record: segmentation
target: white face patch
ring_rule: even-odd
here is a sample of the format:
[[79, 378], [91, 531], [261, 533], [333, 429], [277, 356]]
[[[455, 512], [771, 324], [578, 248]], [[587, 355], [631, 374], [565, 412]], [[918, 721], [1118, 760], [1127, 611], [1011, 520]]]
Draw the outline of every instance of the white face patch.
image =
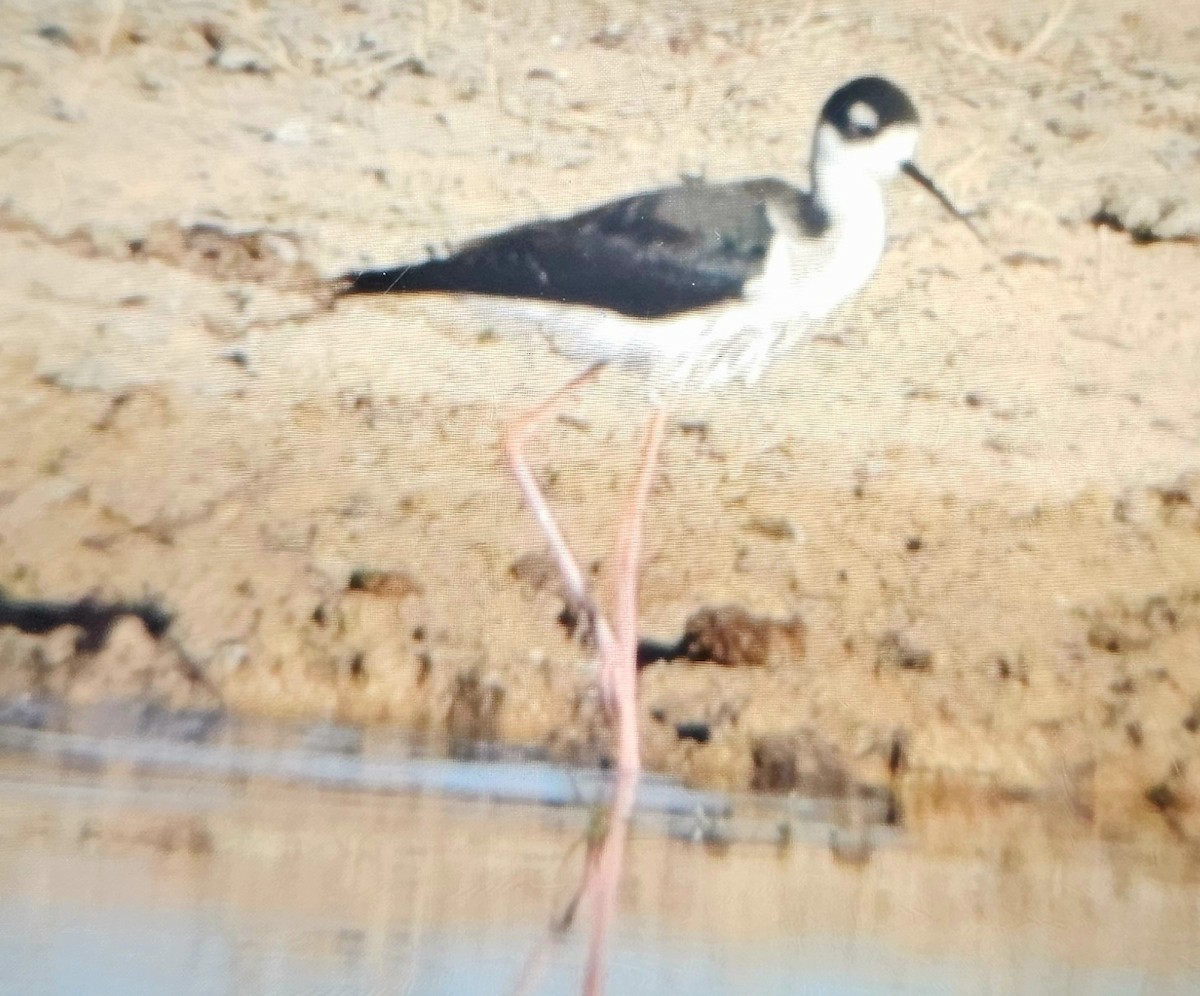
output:
[[867, 177], [877, 182], [888, 182], [896, 176], [902, 164], [914, 157], [918, 131], [916, 124], [892, 124], [873, 136], [850, 139], [843, 137], [833, 125], [824, 122], [818, 129], [814, 146], [814, 173], [826, 196], [833, 196], [833, 191], [851, 185], [856, 178]]
[[851, 105], [847, 112], [848, 119], [852, 124], [865, 131], [875, 131], [879, 125], [879, 116], [874, 107], [864, 101], [858, 101]]

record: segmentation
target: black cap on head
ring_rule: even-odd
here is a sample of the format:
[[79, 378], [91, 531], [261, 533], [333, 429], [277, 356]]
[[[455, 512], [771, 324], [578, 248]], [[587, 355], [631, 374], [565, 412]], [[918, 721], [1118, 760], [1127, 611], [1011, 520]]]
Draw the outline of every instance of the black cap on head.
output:
[[829, 97], [822, 110], [822, 120], [829, 123], [848, 141], [869, 139], [888, 127], [897, 124], [917, 124], [919, 119], [916, 109], [906, 94], [891, 82], [880, 77], [862, 77], [851, 81], [840, 88]]

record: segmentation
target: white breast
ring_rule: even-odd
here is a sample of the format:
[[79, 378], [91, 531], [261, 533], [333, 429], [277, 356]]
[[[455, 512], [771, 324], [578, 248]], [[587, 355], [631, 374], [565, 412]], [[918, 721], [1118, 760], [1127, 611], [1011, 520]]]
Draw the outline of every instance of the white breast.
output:
[[761, 300], [764, 308], [813, 320], [825, 317], [840, 304], [861, 290], [873, 274], [881, 258], [886, 238], [884, 205], [878, 186], [871, 184], [863, 187], [859, 196], [850, 197], [843, 209], [834, 215], [826, 232], [817, 239], [805, 237], [796, 222], [773, 207], [768, 209], [768, 216], [776, 235], [762, 275], [747, 287], [747, 298]]

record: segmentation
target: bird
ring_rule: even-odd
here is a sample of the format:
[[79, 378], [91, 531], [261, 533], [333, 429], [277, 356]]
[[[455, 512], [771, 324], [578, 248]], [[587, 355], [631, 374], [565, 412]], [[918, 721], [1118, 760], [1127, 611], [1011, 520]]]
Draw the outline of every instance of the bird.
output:
[[[599, 652], [601, 689], [615, 725], [618, 780], [610, 832], [597, 874], [600, 932], [611, 918], [624, 835], [641, 766], [637, 719], [637, 586], [642, 526], [664, 433], [667, 399], [682, 390], [720, 390], [734, 381], [755, 385], [774, 357], [863, 288], [878, 267], [887, 240], [885, 189], [902, 173], [919, 183], [981, 240], [979, 232], [914, 161], [921, 120], [911, 99], [898, 85], [880, 76], [861, 76], [836, 88], [823, 104], [813, 134], [806, 188], [772, 177], [721, 183], [691, 182], [640, 192], [563, 217], [533, 220], [468, 241], [448, 256], [348, 273], [338, 282], [337, 295], [451, 293], [461, 301], [482, 301], [502, 323], [537, 328], [557, 351], [586, 365], [583, 373], [508, 428], [503, 443], [510, 467], [559, 567], [570, 604], [582, 616]], [[584, 384], [610, 364], [639, 369], [650, 381], [652, 410], [639, 470], [618, 524], [611, 619], [600, 609], [524, 454], [527, 440]], [[595, 981], [600, 954], [592, 955], [588, 979]], [[603, 950], [603, 934], [593, 941], [596, 953]]]
[[882, 77], [860, 77], [838, 88], [825, 102], [814, 133], [807, 190], [772, 177], [717, 184], [694, 182], [635, 194], [562, 218], [531, 221], [469, 242], [449, 257], [348, 274], [340, 290], [346, 294], [450, 292], [523, 303], [491, 309], [503, 319], [538, 326], [561, 354], [588, 361], [647, 368], [668, 385], [716, 387], [736, 378], [749, 385], [759, 380], [784, 330], [802, 331], [862, 288], [877, 267], [886, 243], [884, 188], [900, 171], [917, 181], [970, 228], [970, 223], [913, 161], [920, 118], [905, 91]]

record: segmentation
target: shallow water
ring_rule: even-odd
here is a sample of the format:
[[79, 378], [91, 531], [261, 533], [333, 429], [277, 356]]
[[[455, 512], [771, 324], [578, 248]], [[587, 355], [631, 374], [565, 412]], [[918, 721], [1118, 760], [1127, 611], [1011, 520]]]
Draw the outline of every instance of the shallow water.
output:
[[[582, 919], [560, 936], [547, 932], [576, 889], [592, 808], [580, 801], [601, 783], [548, 766], [426, 759], [337, 730], [241, 733], [80, 728], [63, 733], [0, 726], [0, 991], [28, 994], [504, 993], [540, 948], [548, 955], [540, 993], [578, 992], [587, 929]], [[694, 793], [661, 781], [652, 784], [632, 837], [609, 968], [611, 993], [1187, 993], [1200, 991], [1200, 896], [1194, 859], [1168, 844], [1103, 842], [1023, 810], [1015, 820], [982, 815], [923, 838], [871, 824], [869, 811], [766, 804]], [[829, 847], [850, 833], [855, 847]], [[784, 823], [792, 832], [767, 843]]]

